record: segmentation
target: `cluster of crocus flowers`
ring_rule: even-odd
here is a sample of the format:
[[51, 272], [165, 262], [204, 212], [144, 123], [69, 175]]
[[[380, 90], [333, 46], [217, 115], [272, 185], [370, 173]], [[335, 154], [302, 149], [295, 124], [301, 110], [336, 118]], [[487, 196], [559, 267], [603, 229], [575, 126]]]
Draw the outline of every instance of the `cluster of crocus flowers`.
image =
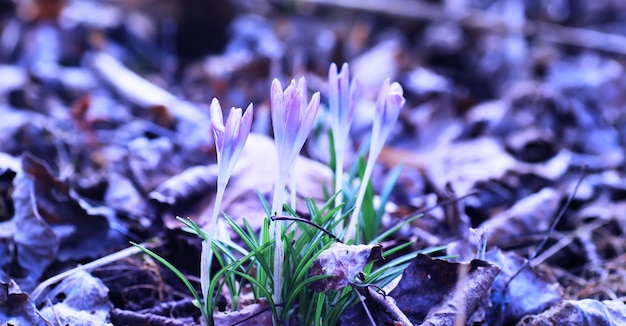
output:
[[[292, 80], [289, 86], [283, 90], [281, 83], [275, 78], [271, 86], [271, 94], [272, 122], [278, 158], [278, 175], [275, 185], [272, 204], [272, 213], [282, 215], [285, 198], [286, 181], [289, 173], [294, 171], [296, 160], [314, 124], [320, 102], [319, 92], [313, 94], [309, 102], [307, 92], [306, 81], [304, 76], [297, 81]], [[282, 299], [282, 293], [284, 257], [284, 246], [281, 238], [282, 230], [282, 222], [276, 222], [273, 227], [275, 241], [274, 278], [274, 304], [280, 304]], [[291, 193], [295, 194], [296, 188], [292, 185]], [[292, 175], [292, 180], [296, 177]]]
[[376, 104], [376, 110], [374, 118], [370, 143], [369, 153], [364, 173], [356, 200], [355, 207], [349, 219], [347, 228], [344, 236], [344, 240], [354, 239], [356, 243], [357, 238], [356, 229], [367, 186], [373, 170], [375, 162], [380, 154], [386, 140], [390, 133], [393, 126], [397, 120], [401, 109], [404, 105], [405, 101], [403, 94], [403, 90], [400, 84], [396, 82], [392, 83], [387, 78], [382, 86]]
[[[277, 167], [278, 171], [272, 203], [272, 214], [282, 215], [285, 201], [285, 189], [288, 176], [295, 180], [294, 169], [297, 158], [314, 124], [320, 104], [320, 96], [319, 92], [313, 94], [309, 101], [306, 81], [304, 77], [293, 81], [284, 89], [278, 80], [274, 79], [271, 85], [271, 93], [272, 123], [278, 158]], [[239, 108], [232, 108], [225, 123], [219, 101], [215, 98], [211, 104], [211, 118], [217, 152], [218, 174], [218, 186], [212, 216], [203, 238], [201, 260], [201, 284], [203, 296], [207, 296], [212, 255], [211, 245], [214, 237], [222, 198], [236, 162], [242, 151], [250, 131], [253, 113], [252, 103], [245, 111]], [[391, 83], [388, 78], [383, 84], [377, 100], [368, 158], [357, 197], [355, 207], [351, 215], [343, 238], [357, 240], [356, 229], [365, 193], [374, 165], [394, 124], [405, 101], [402, 88], [398, 83]], [[335, 190], [342, 190], [344, 155], [347, 149], [348, 135], [353, 116], [359, 87], [356, 78], [350, 82], [348, 65], [344, 64], [338, 73], [336, 64], [332, 64], [329, 70], [329, 106], [336, 153]], [[282, 239], [282, 222], [278, 221], [272, 224], [271, 236], [275, 241], [273, 279], [273, 304], [282, 304], [284, 262], [284, 243]], [[293, 195], [296, 191], [293, 185], [290, 189]], [[337, 204], [341, 204], [343, 199], [339, 198]]]
[[[359, 87], [357, 77], [353, 78], [352, 82], [349, 81], [349, 67], [347, 63], [342, 64], [340, 72], [338, 72], [336, 63], [332, 63], [329, 69], [328, 103], [331, 119], [331, 128], [333, 136], [335, 155], [335, 192], [342, 190], [343, 180], [343, 173], [345, 153], [347, 148], [349, 132], [353, 118], [355, 105], [357, 101]], [[338, 206], [344, 201], [341, 191], [335, 198], [335, 205]]]
[[251, 129], [253, 114], [253, 106], [251, 103], [243, 114], [242, 108], [231, 108], [225, 123], [224, 122], [222, 110], [218, 100], [214, 98], [210, 106], [211, 121], [217, 153], [218, 175], [216, 196], [210, 222], [205, 230], [205, 236], [202, 242], [201, 261], [201, 284], [202, 294], [206, 299], [210, 279], [209, 279], [212, 256], [212, 250], [211, 246], [215, 233], [221, 202], [227, 185], [235, 165], [242, 151]]

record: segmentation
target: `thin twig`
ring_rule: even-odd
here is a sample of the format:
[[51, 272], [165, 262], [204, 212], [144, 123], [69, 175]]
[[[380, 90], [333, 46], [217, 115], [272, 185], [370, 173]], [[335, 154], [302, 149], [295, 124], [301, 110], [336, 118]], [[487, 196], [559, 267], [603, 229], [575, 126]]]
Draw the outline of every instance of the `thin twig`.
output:
[[313, 222], [309, 220], [300, 217], [286, 216], [271, 216], [272, 221], [278, 221], [282, 220], [293, 221], [304, 223], [312, 226], [323, 232], [328, 235], [334, 240], [340, 243], [344, 243], [341, 240], [329, 231]]
[[374, 319], [366, 304], [363, 296], [360, 292], [356, 291], [357, 296], [365, 311], [372, 326], [376, 326], [377, 324]]

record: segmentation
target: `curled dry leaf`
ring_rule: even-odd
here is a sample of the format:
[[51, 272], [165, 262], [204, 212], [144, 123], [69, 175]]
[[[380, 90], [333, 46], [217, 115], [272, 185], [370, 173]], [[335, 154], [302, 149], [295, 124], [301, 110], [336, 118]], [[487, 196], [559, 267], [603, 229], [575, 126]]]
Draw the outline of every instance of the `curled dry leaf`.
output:
[[432, 325], [453, 325], [457, 316], [468, 316], [475, 310], [487, 293], [500, 270], [499, 268], [481, 260], [474, 260], [470, 263], [453, 263], [438, 259], [433, 259], [423, 254], [419, 254], [404, 271], [399, 285], [388, 294], [395, 298], [397, 305], [411, 320], [415, 324], [423, 322]]
[[206, 195], [215, 193], [217, 182], [217, 165], [200, 165], [191, 167], [161, 183], [156, 189], [149, 194], [150, 203], [163, 213], [166, 213], [170, 220], [175, 216], [187, 216], [199, 203], [205, 202]]
[[325, 292], [331, 290], [338, 291], [354, 282], [355, 277], [362, 271], [366, 264], [374, 260], [383, 259], [382, 254], [382, 245], [347, 245], [340, 243], [335, 243], [319, 254], [309, 270], [308, 276], [311, 277], [319, 275], [332, 275], [332, 277], [312, 282], [308, 287], [317, 292]]

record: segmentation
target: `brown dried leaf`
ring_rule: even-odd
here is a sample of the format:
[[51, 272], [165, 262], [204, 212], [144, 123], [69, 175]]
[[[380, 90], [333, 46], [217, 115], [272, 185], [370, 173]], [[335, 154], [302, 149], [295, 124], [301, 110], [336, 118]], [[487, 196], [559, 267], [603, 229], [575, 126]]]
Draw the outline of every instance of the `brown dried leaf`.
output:
[[438, 146], [429, 154], [433, 156], [424, 158], [429, 162], [427, 172], [431, 179], [439, 188], [443, 189], [447, 183], [451, 183], [454, 190], [457, 194], [462, 195], [466, 194], [480, 181], [485, 181], [491, 179], [501, 179], [507, 171], [515, 170], [516, 166], [516, 160], [504, 150], [502, 146], [495, 140], [490, 138], [480, 138], [475, 140], [458, 142], [450, 145]]
[[335, 243], [327, 249], [320, 253], [309, 270], [308, 276], [311, 277], [319, 275], [332, 275], [332, 277], [312, 282], [308, 287], [317, 292], [325, 292], [329, 290], [340, 290], [352, 283], [357, 275], [362, 271], [366, 264], [373, 260], [382, 259], [382, 245], [347, 245], [340, 243]]
[[396, 288], [388, 294], [396, 299], [397, 306], [415, 323], [423, 321], [431, 325], [440, 324], [452, 325], [459, 314], [468, 317], [476, 308], [486, 294], [500, 269], [495, 266], [480, 260], [474, 260], [470, 263], [453, 263], [438, 259], [433, 259], [420, 253], [404, 271], [400, 282]]

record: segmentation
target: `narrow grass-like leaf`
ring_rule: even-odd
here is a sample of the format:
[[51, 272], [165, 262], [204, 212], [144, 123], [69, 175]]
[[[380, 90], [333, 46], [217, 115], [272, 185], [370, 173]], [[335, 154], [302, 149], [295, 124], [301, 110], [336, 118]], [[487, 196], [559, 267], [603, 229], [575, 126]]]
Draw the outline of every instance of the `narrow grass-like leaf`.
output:
[[[357, 152], [357, 159], [360, 160], [366, 160], [364, 159], [369, 148], [371, 140], [371, 136], [372, 135], [368, 136], [366, 141], [361, 144]], [[354, 180], [357, 174], [359, 168], [359, 164], [353, 164], [352, 168], [350, 169], [349, 176], [349, 180]]]
[[321, 294], [317, 294], [315, 309], [314, 320], [314, 325], [319, 326], [323, 325], [321, 323], [322, 317], [321, 317], [323, 309], [325, 305], [325, 296]]
[[266, 215], [267, 216], [271, 216], [271, 209], [270, 205], [267, 201], [266, 199], [261, 192], [257, 191], [257, 197], [258, 197], [261, 204]]
[[377, 220], [381, 220], [384, 213], [386, 204], [389, 200], [395, 186], [402, 171], [403, 167], [402, 163], [393, 169], [389, 174], [384, 184], [380, 194], [380, 204], [376, 211]]
[[199, 236], [205, 241], [207, 241], [208, 237], [206, 233], [190, 218], [184, 219], [178, 216], [176, 218], [181, 222], [188, 228], [191, 229], [191, 233], [197, 234]]
[[378, 243], [382, 241], [389, 236], [397, 231], [404, 226], [422, 217], [424, 215], [422, 214], [418, 214], [397, 224], [391, 228], [384, 232], [380, 234], [370, 241], [370, 244], [373, 244]]
[[333, 277], [333, 275], [318, 275], [299, 281], [287, 297], [287, 299], [285, 302], [288, 307], [287, 302], [290, 302], [292, 304], [299, 295], [306, 290], [306, 286], [309, 284], [322, 279], [329, 278]]

